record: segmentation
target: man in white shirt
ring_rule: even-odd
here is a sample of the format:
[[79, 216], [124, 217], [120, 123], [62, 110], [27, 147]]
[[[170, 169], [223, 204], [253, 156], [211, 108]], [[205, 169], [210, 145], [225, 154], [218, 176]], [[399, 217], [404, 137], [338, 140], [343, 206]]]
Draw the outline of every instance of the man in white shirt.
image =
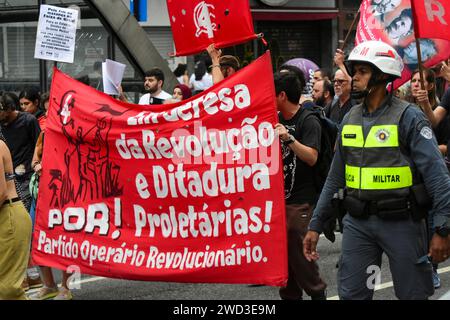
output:
[[170, 94], [162, 90], [164, 82], [164, 73], [160, 69], [155, 67], [145, 73], [144, 88], [148, 93], [145, 94], [140, 98], [139, 103], [140, 105], [161, 104], [167, 99], [171, 99], [172, 97]]

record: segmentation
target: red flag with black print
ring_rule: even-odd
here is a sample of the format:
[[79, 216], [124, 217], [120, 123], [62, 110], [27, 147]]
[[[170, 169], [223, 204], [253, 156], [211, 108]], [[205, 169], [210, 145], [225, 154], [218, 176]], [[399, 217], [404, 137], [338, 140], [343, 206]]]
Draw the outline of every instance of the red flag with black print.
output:
[[176, 49], [175, 56], [181, 56], [190, 55], [198, 53], [206, 49], [210, 44], [214, 43], [216, 47], [221, 48], [234, 45], [248, 41], [256, 38], [248, 0], [171, 0], [167, 0], [170, 21]]

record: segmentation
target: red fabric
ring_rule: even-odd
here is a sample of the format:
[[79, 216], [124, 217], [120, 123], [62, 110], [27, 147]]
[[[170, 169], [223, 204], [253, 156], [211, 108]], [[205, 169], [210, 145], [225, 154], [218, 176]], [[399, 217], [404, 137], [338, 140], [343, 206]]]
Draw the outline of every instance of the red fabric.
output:
[[210, 44], [214, 43], [216, 47], [221, 48], [238, 44], [256, 38], [248, 0], [229, 0], [225, 1], [221, 0], [167, 0], [167, 3], [174, 41], [176, 49], [175, 56], [182, 56], [195, 54], [205, 50]]
[[46, 126], [46, 122], [47, 118], [45, 115], [43, 115], [37, 119], [40, 127], [41, 131], [45, 131]]
[[415, 30], [417, 38], [429, 38], [449, 40], [450, 42], [450, 1], [446, 0], [411, 0], [411, 5], [413, 9], [413, 14], [415, 26]]
[[[390, 2], [387, 6], [373, 5], [371, 0], [364, 0], [361, 5], [360, 9], [361, 15], [356, 35], [356, 44], [370, 40], [381, 40], [393, 46], [402, 57], [405, 65], [401, 78], [394, 83], [394, 87], [397, 88], [403, 84], [410, 80], [411, 73], [418, 67], [414, 30], [411, 17], [411, 0], [403, 0], [396, 2]], [[431, 67], [447, 59], [450, 55], [450, 42], [438, 39], [420, 39], [422, 52], [422, 58], [423, 62], [426, 67]]]
[[273, 127], [277, 120], [270, 53], [269, 52], [250, 65], [199, 95], [178, 103], [169, 105], [144, 106], [122, 103], [75, 80], [55, 69], [52, 85], [42, 165], [43, 169], [38, 196], [36, 224], [33, 242], [33, 256], [35, 263], [65, 270], [68, 266], [79, 265], [81, 273], [127, 279], [185, 282], [263, 284], [278, 286], [285, 285], [287, 278], [287, 253], [283, 178], [280, 148]]

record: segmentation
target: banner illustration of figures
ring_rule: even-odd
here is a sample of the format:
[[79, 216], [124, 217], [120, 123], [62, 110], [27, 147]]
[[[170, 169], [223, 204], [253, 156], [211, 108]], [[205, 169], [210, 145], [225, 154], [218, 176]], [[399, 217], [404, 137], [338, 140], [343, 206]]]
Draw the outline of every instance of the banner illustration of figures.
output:
[[283, 286], [287, 279], [287, 254], [282, 164], [278, 140], [273, 127], [277, 120], [270, 53], [266, 53], [252, 64], [203, 93], [187, 100], [172, 105], [142, 106], [122, 103], [72, 79], [56, 69], [53, 79], [43, 158], [43, 173], [40, 184], [32, 257], [37, 264], [64, 269], [72, 265], [80, 266], [82, 273], [118, 278], [157, 281], [260, 284]]
[[[413, 16], [411, 6], [411, 0], [364, 0], [360, 7], [361, 16], [356, 35], [356, 44], [370, 40], [380, 40], [393, 46], [398, 52], [402, 58], [405, 65], [401, 78], [395, 82], [395, 87], [399, 87], [404, 83], [410, 80], [410, 76], [413, 71], [418, 68], [418, 61], [414, 30]], [[446, 60], [450, 55], [450, 41], [438, 39], [440, 34], [437, 30], [436, 37], [424, 39], [420, 39], [420, 44], [422, 52], [422, 61], [426, 67], [431, 67], [442, 61]], [[448, 1], [436, 0], [426, 1], [431, 3], [436, 2], [443, 3]]]
[[210, 44], [214, 43], [216, 47], [221, 48], [238, 44], [256, 38], [248, 0], [231, 0], [227, 1], [217, 0], [167, 0], [167, 4], [172, 31], [176, 49], [175, 56], [182, 56], [195, 54], [205, 50]]

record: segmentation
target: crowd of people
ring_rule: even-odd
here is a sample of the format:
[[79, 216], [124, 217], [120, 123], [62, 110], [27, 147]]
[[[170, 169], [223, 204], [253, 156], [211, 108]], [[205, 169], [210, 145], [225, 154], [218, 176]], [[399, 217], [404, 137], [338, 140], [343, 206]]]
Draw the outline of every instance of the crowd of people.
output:
[[[59, 288], [55, 281], [52, 268], [44, 266], [34, 266], [30, 254], [32, 232], [34, 228], [36, 204], [40, 175], [42, 171], [42, 158], [49, 98], [49, 93], [40, 93], [38, 88], [26, 88], [17, 95], [12, 92], [1, 93], [0, 102], [0, 151], [2, 158], [0, 165], [0, 238], [2, 242], [0, 249], [0, 299], [30, 299], [43, 300], [49, 299], [60, 300], [72, 300], [72, 295], [68, 283], [70, 274], [62, 269], [62, 282]], [[189, 78], [186, 64], [179, 64], [174, 73], [180, 83], [174, 87], [172, 95], [163, 90], [165, 77], [161, 69], [155, 67], [145, 73], [144, 86], [146, 93], [141, 96], [139, 104], [144, 105], [176, 103], [208, 89], [218, 82], [237, 71], [240, 67], [237, 58], [230, 56], [221, 56], [221, 51], [211, 47], [211, 57], [202, 58], [196, 63], [194, 73]], [[130, 102], [124, 93], [120, 92], [118, 99], [125, 102]], [[78, 78], [86, 84], [92, 85], [88, 77]], [[29, 290], [40, 288], [37, 292], [29, 296], [25, 293]], [[99, 89], [95, 83], [94, 88]], [[218, 78], [217, 71], [221, 74]]]
[[[326, 300], [326, 285], [320, 274], [316, 248], [319, 234], [323, 232], [334, 242], [333, 232], [337, 229], [343, 232], [342, 255], [339, 264], [339, 296], [343, 299], [371, 299], [374, 291], [366, 286], [366, 268], [370, 265], [380, 265], [383, 251], [389, 257], [397, 297], [404, 299], [427, 299], [440, 284], [436, 265], [450, 256], [450, 247], [447, 242], [450, 229], [450, 184], [447, 153], [450, 140], [450, 88], [438, 94], [437, 78], [450, 82], [450, 66], [446, 63], [439, 64], [438, 75], [431, 69], [423, 69], [423, 87], [420, 80], [420, 70], [414, 71], [405, 92], [388, 90], [389, 86], [401, 73], [400, 59], [373, 54], [361, 57], [356, 49], [345, 62], [344, 51], [337, 50], [334, 60], [336, 68], [334, 73], [322, 68], [315, 71], [311, 95], [305, 95], [306, 78], [301, 69], [284, 64], [274, 75], [279, 122], [274, 126], [281, 141], [284, 170], [289, 275], [287, 286], [280, 289], [280, 298], [288, 300], [302, 300], [304, 292], [316, 300]], [[49, 95], [28, 87], [18, 95], [10, 92], [2, 93], [0, 100], [1, 139], [0, 144], [0, 240], [7, 245], [0, 246], [0, 299], [26, 299], [25, 291], [31, 288], [41, 288], [32, 298], [70, 300], [72, 295], [67, 283], [70, 274], [63, 272], [61, 288], [56, 285], [51, 268], [34, 266], [29, 254], [36, 206]], [[179, 82], [171, 94], [164, 91], [164, 74], [157, 66], [145, 73], [144, 86], [146, 93], [138, 100], [141, 105], [173, 103], [188, 99], [237, 72], [240, 68], [239, 60], [234, 56], [226, 55], [212, 45], [207, 48], [208, 56], [197, 61], [193, 75], [188, 75], [186, 64], [179, 64], [174, 73]], [[395, 50], [382, 42], [366, 44], [369, 52]], [[323, 137], [334, 132], [331, 145]], [[118, 100], [130, 102], [121, 90]], [[334, 155], [333, 162], [324, 156], [328, 151]], [[420, 262], [421, 255], [430, 258]]]

